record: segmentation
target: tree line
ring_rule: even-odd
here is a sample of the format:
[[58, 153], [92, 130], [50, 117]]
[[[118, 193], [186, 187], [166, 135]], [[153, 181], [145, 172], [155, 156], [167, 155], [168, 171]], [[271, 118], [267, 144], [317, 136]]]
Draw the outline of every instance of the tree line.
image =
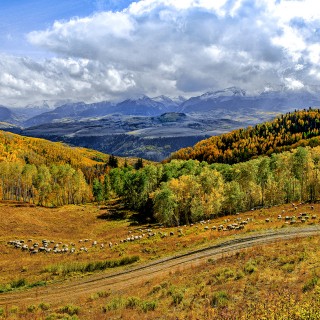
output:
[[244, 211], [263, 206], [271, 206], [298, 201], [307, 201], [314, 202], [320, 198], [320, 147], [300, 147], [295, 150], [271, 155], [270, 157], [264, 156], [248, 161], [231, 165], [227, 164], [210, 164], [196, 160], [173, 160], [169, 163], [145, 166], [138, 171], [131, 167], [113, 169], [107, 174], [99, 179], [95, 179], [93, 190], [95, 197], [101, 201], [115, 197], [120, 197], [127, 208], [138, 211], [143, 219], [153, 219], [166, 225], [178, 225], [190, 223], [220, 215]]
[[37, 166], [33, 164], [23, 164], [15, 162], [4, 161], [0, 163], [0, 189], [3, 200], [14, 200], [27, 202], [42, 206], [60, 206], [68, 204], [79, 204], [88, 202], [93, 200], [91, 189], [84, 176], [83, 172], [79, 169], [75, 169], [68, 164], [62, 165], [53, 165], [50, 167], [43, 165]]

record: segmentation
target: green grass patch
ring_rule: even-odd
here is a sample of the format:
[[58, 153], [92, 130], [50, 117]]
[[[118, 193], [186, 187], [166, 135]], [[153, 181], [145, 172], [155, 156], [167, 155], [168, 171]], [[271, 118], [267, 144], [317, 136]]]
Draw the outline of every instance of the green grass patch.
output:
[[4, 284], [0, 285], [0, 293], [3, 293], [20, 289], [26, 289], [35, 287], [44, 286], [47, 284], [46, 281], [40, 281], [32, 283], [27, 283], [26, 279], [25, 278], [22, 278], [14, 280], [7, 284]]
[[124, 257], [120, 259], [114, 260], [94, 261], [96, 262], [78, 263], [80, 262], [74, 263], [58, 264], [47, 266], [44, 270], [44, 272], [48, 272], [57, 275], [67, 275], [71, 273], [87, 273], [97, 271], [101, 271], [109, 268], [113, 268], [130, 264], [137, 262], [140, 259], [139, 256], [134, 256], [130, 257]]

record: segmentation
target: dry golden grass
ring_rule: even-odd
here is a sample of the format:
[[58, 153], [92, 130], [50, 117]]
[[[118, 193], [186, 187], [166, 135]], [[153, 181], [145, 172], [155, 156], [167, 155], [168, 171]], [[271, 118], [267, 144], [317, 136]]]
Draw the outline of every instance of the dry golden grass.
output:
[[[320, 204], [315, 204], [313, 211], [309, 205], [299, 205], [297, 209], [292, 205], [288, 205], [252, 211], [232, 216], [218, 218], [204, 224], [174, 228], [165, 228], [158, 226], [144, 226], [130, 225], [130, 220], [109, 220], [98, 218], [107, 215], [109, 207], [87, 206], [69, 206], [53, 209], [25, 206], [12, 202], [0, 202], [0, 286], [4, 288], [13, 282], [22, 279], [28, 284], [61, 280], [67, 277], [83, 276], [79, 273], [64, 274], [44, 271], [48, 266], [106, 260], [138, 255], [141, 261], [145, 261], [220, 242], [235, 235], [275, 228], [293, 228], [301, 222], [292, 225], [276, 218], [279, 214], [298, 217], [300, 213], [307, 212], [310, 216], [318, 214], [316, 219], [309, 219], [306, 224], [318, 223], [320, 215]], [[232, 319], [240, 309], [239, 319], [246, 313], [263, 308], [255, 305], [255, 301], [267, 301], [272, 293], [273, 304], [285, 294], [302, 305], [307, 293], [316, 295], [316, 285], [304, 293], [303, 289], [315, 274], [320, 276], [320, 270], [317, 263], [320, 252], [319, 238], [298, 240], [246, 250], [236, 256], [224, 258], [217, 263], [211, 263], [174, 273], [170, 277], [164, 276], [142, 284], [137, 291], [129, 288], [121, 293], [100, 292], [88, 297], [83, 297], [73, 306], [50, 305], [36, 306], [21, 305], [0, 311], [9, 318], [38, 319], [46, 319], [50, 314], [53, 320], [63, 313], [84, 319], [109, 319], [113, 318], [134, 319], [177, 319]], [[43, 238], [69, 244], [74, 242], [77, 248], [84, 245], [88, 246], [89, 252], [78, 252], [74, 254], [47, 254], [41, 253], [34, 255], [13, 248], [6, 243], [15, 239], [32, 239], [40, 243]], [[253, 220], [243, 230], [223, 231], [211, 230], [211, 226], [227, 225], [241, 218]], [[157, 235], [132, 242], [120, 243], [121, 240], [133, 235], [147, 234], [148, 227]], [[95, 240], [106, 245], [104, 249], [92, 248], [90, 243]], [[87, 243], [79, 243], [80, 239], [92, 239]], [[109, 242], [114, 243], [112, 248], [107, 247]], [[166, 233], [168, 237], [161, 237], [161, 233]]]

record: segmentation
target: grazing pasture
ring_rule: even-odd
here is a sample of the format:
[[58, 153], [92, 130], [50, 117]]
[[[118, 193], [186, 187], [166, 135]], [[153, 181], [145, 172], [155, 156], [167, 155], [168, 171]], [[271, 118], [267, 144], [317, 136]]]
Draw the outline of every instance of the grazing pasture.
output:
[[[320, 204], [289, 204], [276, 207], [258, 209], [243, 213], [199, 222], [195, 224], [169, 228], [151, 224], [140, 225], [135, 222], [130, 212], [124, 211], [119, 203], [111, 202], [106, 206], [70, 206], [48, 209], [15, 202], [0, 202], [0, 218], [2, 222], [0, 226], [0, 292], [18, 292], [22, 290], [37, 290], [33, 287], [56, 285], [59, 281], [78, 279], [88, 274], [102, 272], [113, 272], [117, 268], [124, 268], [128, 264], [137, 264], [180, 253], [186, 252], [237, 237], [245, 236], [266, 230], [318, 224], [320, 215]], [[128, 319], [147, 319], [163, 317], [163, 319], [199, 319], [203, 318], [230, 319], [235, 315], [240, 316], [257, 309], [262, 314], [267, 306], [257, 305], [257, 297], [262, 301], [267, 298], [267, 289], [272, 291], [271, 297], [276, 301], [283, 301], [283, 294], [289, 294], [288, 309], [294, 301], [302, 308], [307, 298], [306, 293], [316, 294], [319, 273], [316, 260], [319, 244], [318, 237], [307, 238], [249, 249], [213, 262], [209, 261], [186, 270], [176, 271], [171, 276], [163, 275], [142, 284], [139, 290], [132, 291], [129, 287], [118, 292], [99, 292], [85, 296], [67, 305], [43, 301], [41, 305], [25, 305], [1, 307], [0, 312], [8, 318], [45, 319], [51, 315], [51, 319], [59, 318], [62, 313], [74, 318], [95, 319], [123, 318]], [[280, 281], [285, 281], [286, 285], [281, 288]], [[202, 311], [195, 315], [198, 308]]]

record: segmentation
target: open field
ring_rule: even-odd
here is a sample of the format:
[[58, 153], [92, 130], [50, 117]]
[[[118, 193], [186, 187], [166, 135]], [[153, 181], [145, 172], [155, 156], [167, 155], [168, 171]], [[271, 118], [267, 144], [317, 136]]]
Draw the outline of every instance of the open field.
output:
[[[106, 278], [107, 275], [129, 267], [110, 268], [94, 269], [98, 262], [119, 260], [138, 256], [141, 263], [135, 262], [134, 268], [149, 261], [218, 244], [225, 241], [245, 237], [254, 237], [257, 232], [264, 233], [267, 228], [284, 233], [298, 231], [303, 226], [319, 224], [320, 204], [295, 206], [291, 205], [251, 211], [238, 215], [220, 218], [190, 226], [182, 226], [178, 228], [164, 228], [159, 226], [131, 225], [130, 219], [116, 220], [107, 219], [109, 210], [121, 212], [120, 207], [75, 206], [53, 209], [22, 206], [17, 203], [1, 203], [0, 212], [1, 223], [0, 254], [0, 289], [7, 294], [18, 295], [28, 289], [32, 297], [37, 291], [41, 299], [14, 301], [13, 305], [2, 299], [2, 313], [8, 317], [34, 318], [45, 319], [49, 314], [58, 313], [51, 319], [58, 318], [62, 313], [73, 314], [70, 310], [61, 310], [61, 305], [66, 306], [72, 302], [75, 306], [79, 306], [73, 316], [85, 319], [96, 319], [123, 318], [128, 319], [171, 318], [173, 309], [178, 317], [186, 318], [193, 314], [193, 319], [205, 318], [203, 301], [199, 302], [202, 310], [197, 317], [195, 312], [189, 312], [195, 305], [185, 305], [184, 297], [197, 299], [198, 285], [191, 284], [203, 273], [215, 273], [228, 263], [233, 271], [230, 280], [222, 282], [220, 287], [213, 283], [208, 286], [204, 281], [202, 289], [212, 291], [225, 289], [229, 296], [233, 281], [238, 281], [236, 287], [242, 282], [252, 280], [251, 275], [269, 272], [265, 277], [273, 277], [271, 260], [282, 261], [276, 281], [292, 283], [299, 279], [299, 288], [304, 286], [313, 273], [317, 273], [316, 255], [319, 250], [319, 237], [311, 237], [281, 242], [277, 245], [262, 243], [255, 243], [260, 246], [249, 249], [234, 248], [231, 256], [227, 255], [214, 257], [206, 256], [201, 261], [189, 263], [188, 267], [167, 265], [167, 270], [148, 278], [143, 277], [144, 273], [134, 276], [132, 285], [119, 286], [104, 282], [105, 287], [89, 287], [80, 294], [69, 297], [58, 292], [55, 288], [93, 280]], [[52, 252], [31, 254], [6, 243], [16, 239], [41, 243], [43, 239], [54, 241], [50, 246], [61, 242], [59, 248], [74, 248], [75, 252], [56, 253]], [[172, 301], [172, 292], [160, 295], [147, 293], [155, 286], [159, 286], [163, 281], [182, 288], [182, 300], [176, 305]], [[304, 251], [305, 258], [286, 261], [285, 253], [289, 245], [293, 256], [299, 257]], [[248, 221], [242, 229], [226, 230], [227, 226], [242, 221]], [[55, 292], [56, 301], [41, 295], [44, 289], [50, 291]], [[209, 301], [205, 312], [220, 312], [218, 307]], [[241, 296], [236, 299], [229, 299], [230, 308], [236, 305]], [[246, 272], [244, 267], [251, 262], [252, 272]], [[224, 232], [211, 228], [224, 225]], [[239, 280], [235, 279], [238, 271], [243, 273]], [[94, 271], [95, 275], [81, 278], [85, 275]], [[88, 252], [80, 251], [81, 246], [87, 248]], [[293, 272], [298, 273], [289, 281]], [[163, 306], [168, 312], [165, 318]], [[48, 310], [44, 308], [41, 304], [47, 304]], [[256, 293], [260, 295], [263, 292], [259, 289]], [[164, 292], [158, 288], [155, 293]], [[239, 261], [239, 253], [244, 255]], [[141, 290], [132, 290], [138, 286]], [[129, 300], [134, 296], [137, 300]], [[294, 265], [299, 263], [299, 269]], [[302, 269], [305, 274], [299, 274]], [[283, 218], [278, 219], [279, 213]], [[268, 254], [272, 252], [273, 258]], [[91, 268], [86, 268], [91, 263]], [[111, 302], [112, 306], [106, 307]], [[92, 246], [95, 240], [97, 244]], [[104, 248], [100, 247], [103, 242]]]

